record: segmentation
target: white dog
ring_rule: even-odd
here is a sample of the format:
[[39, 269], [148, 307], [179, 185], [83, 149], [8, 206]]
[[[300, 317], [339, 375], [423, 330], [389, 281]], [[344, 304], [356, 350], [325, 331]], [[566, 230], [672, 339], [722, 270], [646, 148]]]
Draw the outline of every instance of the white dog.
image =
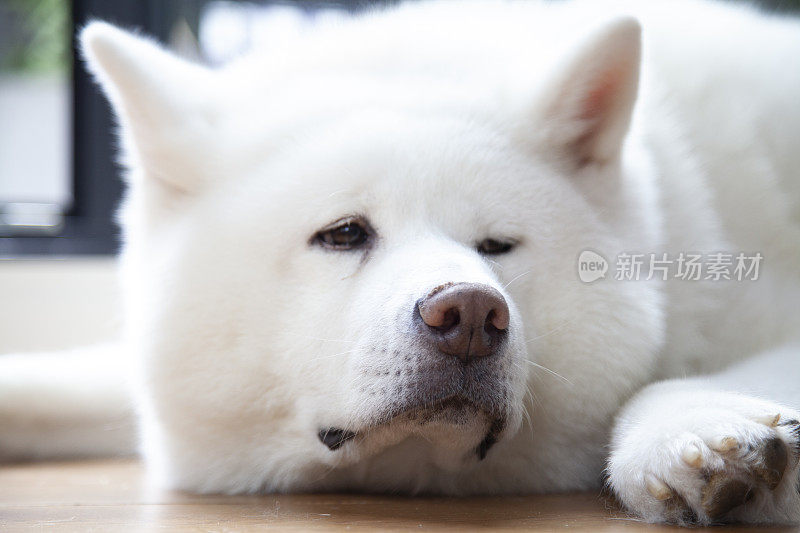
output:
[[[123, 352], [133, 354], [133, 389], [142, 451], [155, 477], [168, 487], [204, 492], [355, 490], [450, 494], [494, 494], [597, 489], [605, 480], [628, 509], [648, 520], [687, 523], [799, 521], [800, 428], [800, 22], [764, 15], [749, 8], [673, 0], [633, 4], [460, 2], [416, 3], [326, 24], [282, 46], [213, 70], [180, 60], [144, 38], [98, 22], [87, 26], [81, 37], [86, 59], [118, 114], [129, 190], [121, 215], [126, 240], [121, 264], [128, 327]], [[0, 448], [5, 456], [82, 454], [127, 450], [124, 434], [97, 429], [127, 411], [120, 381], [111, 381], [116, 357], [103, 349], [67, 356], [9, 356], [0, 361]]]

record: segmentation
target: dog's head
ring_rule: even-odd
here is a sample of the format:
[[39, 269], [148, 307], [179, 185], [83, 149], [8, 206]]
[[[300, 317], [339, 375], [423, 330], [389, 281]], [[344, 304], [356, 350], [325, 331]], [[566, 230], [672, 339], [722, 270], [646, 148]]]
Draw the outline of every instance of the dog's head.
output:
[[[628, 19], [605, 26], [558, 69], [543, 69], [549, 81], [536, 84], [525, 98], [450, 72], [433, 77], [425, 68], [387, 73], [367, 52], [346, 61], [347, 48], [319, 53], [336, 42], [322, 37], [297, 46], [296, 58], [249, 59], [216, 71], [179, 60], [147, 40], [98, 22], [84, 29], [82, 40], [89, 63], [118, 112], [130, 187], [122, 218], [126, 239], [124, 261], [130, 340], [141, 354], [143, 427], [148, 455], [177, 484], [188, 488], [227, 491], [325, 486], [327, 469], [344, 470], [396, 454], [394, 478], [382, 483], [401, 487], [423, 463], [449, 471], [475, 467], [518, 432], [538, 386], [543, 394], [572, 378], [615, 372], [614, 362], [590, 360], [592, 350], [617, 350], [618, 357], [658, 342], [651, 294], [640, 287], [583, 286], [576, 278], [575, 259], [582, 248], [613, 249], [620, 235], [634, 243], [647, 231], [622, 193], [620, 152], [636, 93], [638, 66], [638, 26]], [[540, 386], [530, 381], [534, 369], [545, 365], [563, 375]]]

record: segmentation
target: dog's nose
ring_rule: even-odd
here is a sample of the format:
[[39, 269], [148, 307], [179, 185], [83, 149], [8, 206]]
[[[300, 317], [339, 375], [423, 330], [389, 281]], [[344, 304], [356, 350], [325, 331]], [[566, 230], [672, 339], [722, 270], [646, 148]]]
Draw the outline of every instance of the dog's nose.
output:
[[423, 334], [429, 338], [441, 352], [459, 357], [465, 363], [475, 357], [484, 357], [493, 354], [502, 342], [509, 326], [509, 309], [503, 296], [495, 289], [487, 285], [474, 283], [449, 283], [438, 287], [416, 303], [423, 323]]

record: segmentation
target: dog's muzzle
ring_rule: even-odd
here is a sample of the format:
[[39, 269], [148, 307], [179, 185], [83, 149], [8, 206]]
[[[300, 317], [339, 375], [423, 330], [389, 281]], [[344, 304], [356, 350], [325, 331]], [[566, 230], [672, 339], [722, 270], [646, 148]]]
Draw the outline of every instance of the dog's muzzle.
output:
[[407, 426], [424, 427], [443, 423], [468, 428], [476, 420], [485, 420], [484, 439], [475, 451], [482, 460], [507, 426], [511, 380], [509, 373], [513, 369], [509, 362], [510, 309], [505, 299], [497, 289], [485, 284], [461, 282], [440, 284], [415, 302], [406, 317], [411, 326], [408, 330], [407, 345], [386, 347], [377, 342], [377, 347], [367, 352], [360, 368], [360, 390], [373, 405], [370, 418], [357, 421], [354, 427], [323, 426], [318, 433], [319, 440], [332, 451], [340, 449], [346, 444], [368, 434], [371, 429], [402, 419]]

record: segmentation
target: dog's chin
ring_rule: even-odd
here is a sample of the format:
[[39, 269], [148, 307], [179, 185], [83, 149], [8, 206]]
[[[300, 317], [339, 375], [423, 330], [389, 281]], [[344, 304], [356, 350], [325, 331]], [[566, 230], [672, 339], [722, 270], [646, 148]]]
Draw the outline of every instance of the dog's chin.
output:
[[410, 405], [377, 415], [373, 421], [354, 431], [329, 428], [320, 431], [320, 440], [333, 451], [341, 451], [343, 456], [353, 459], [374, 455], [394, 448], [421, 447], [437, 466], [447, 469], [463, 468], [464, 463], [482, 461], [507, 427], [509, 418], [503, 413], [488, 412], [462, 396], [452, 396], [429, 404], [419, 405]]

